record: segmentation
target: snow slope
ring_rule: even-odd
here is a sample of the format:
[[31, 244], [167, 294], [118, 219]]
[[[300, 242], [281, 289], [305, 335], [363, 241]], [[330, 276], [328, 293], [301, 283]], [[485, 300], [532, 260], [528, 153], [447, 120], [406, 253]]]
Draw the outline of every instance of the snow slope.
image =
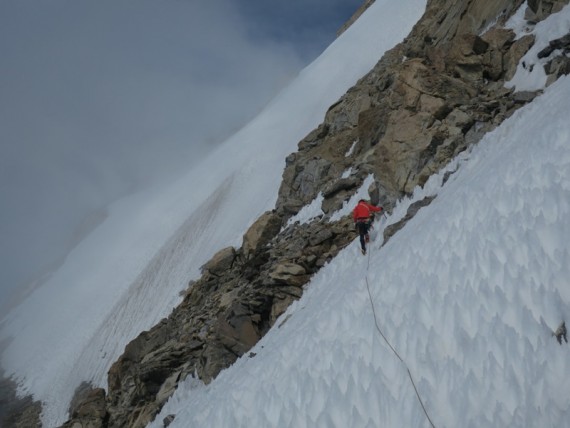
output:
[[249, 225], [265, 210], [273, 208], [286, 156], [296, 150], [297, 142], [321, 122], [328, 107], [376, 63], [383, 53], [404, 38], [425, 10], [426, 0], [409, 0], [405, 2], [378, 0], [362, 17], [318, 58], [251, 123], [223, 144], [215, 153], [177, 182], [167, 187], [151, 189], [124, 199], [110, 207], [108, 218], [73, 250], [61, 268], [54, 272], [48, 281], [1, 322], [0, 341], [7, 338], [11, 341], [2, 356], [2, 367], [19, 382], [21, 393], [31, 394], [44, 402], [43, 422], [46, 427], [56, 426], [66, 420], [68, 404], [76, 387], [86, 379], [98, 386], [106, 386], [106, 372], [130, 340], [168, 314], [173, 306], [180, 301], [179, 291], [199, 275], [199, 267], [222, 247], [241, 244], [241, 237]]
[[544, 65], [552, 59], [551, 56], [545, 58], [539, 59], [537, 54], [549, 45], [549, 41], [557, 39], [567, 34], [570, 27], [570, 12], [567, 5], [560, 13], [553, 14], [547, 19], [538, 23], [535, 27], [529, 25], [524, 19], [524, 13], [526, 9], [526, 2], [509, 21], [506, 27], [514, 30], [518, 38], [528, 34], [532, 34], [536, 37], [533, 45], [525, 55], [520, 60], [516, 72], [511, 81], [507, 83], [507, 87], [514, 88], [518, 91], [536, 91], [544, 88], [547, 81], [547, 76], [544, 69]]
[[[313, 278], [301, 300], [293, 304], [255, 348], [206, 387], [189, 378], [172, 397], [151, 427], [161, 427], [165, 415], [176, 414], [172, 427], [430, 427], [407, 372], [408, 368], [431, 420], [436, 427], [569, 427], [570, 395], [568, 345], [560, 346], [550, 334], [570, 313], [570, 120], [570, 78], [565, 77], [487, 136], [469, 153], [463, 154], [410, 199], [401, 202], [387, 222], [398, 221], [412, 202], [437, 193], [437, 197], [383, 247], [376, 241], [367, 257], [360, 256], [356, 240]], [[459, 170], [441, 187], [444, 172]], [[378, 319], [378, 326], [389, 346], [375, 326], [373, 307]]]

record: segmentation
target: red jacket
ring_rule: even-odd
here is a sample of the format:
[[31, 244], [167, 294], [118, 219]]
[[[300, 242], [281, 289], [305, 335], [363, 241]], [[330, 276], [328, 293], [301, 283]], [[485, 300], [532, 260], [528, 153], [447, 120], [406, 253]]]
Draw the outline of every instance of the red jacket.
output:
[[364, 201], [360, 201], [357, 205], [353, 210], [353, 219], [355, 222], [359, 220], [367, 220], [370, 216], [371, 212], [378, 212], [382, 211], [383, 207], [377, 207]]

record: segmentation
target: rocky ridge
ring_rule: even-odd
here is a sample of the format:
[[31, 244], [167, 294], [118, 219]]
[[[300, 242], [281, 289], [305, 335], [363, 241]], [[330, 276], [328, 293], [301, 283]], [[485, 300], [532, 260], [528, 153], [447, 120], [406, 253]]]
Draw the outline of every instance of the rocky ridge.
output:
[[[477, 142], [521, 106], [533, 99], [536, 93], [514, 93], [503, 86], [513, 75], [519, 60], [535, 42], [531, 35], [515, 40], [515, 34], [500, 27], [524, 1], [520, 0], [430, 0], [425, 13], [406, 40], [385, 54], [376, 66], [327, 111], [323, 123], [300, 142], [298, 151], [288, 156], [275, 209], [262, 215], [245, 234], [241, 248], [223, 248], [202, 268], [203, 276], [190, 285], [182, 303], [166, 319], [128, 344], [124, 353], [109, 371], [108, 390], [82, 388], [70, 410], [71, 418], [63, 427], [142, 427], [152, 420], [181, 380], [192, 375], [207, 383], [249, 350], [275, 323], [291, 302], [299, 298], [311, 276], [356, 237], [349, 217], [333, 222], [328, 219], [363, 183], [371, 173], [376, 183], [368, 190], [372, 200], [390, 210], [399, 199], [423, 183], [456, 155]], [[567, 37], [551, 42], [552, 50], [542, 54], [551, 58], [546, 67], [550, 82], [569, 71], [567, 54], [570, 48]], [[526, 18], [531, 25], [558, 10], [569, 1], [530, 0]], [[321, 194], [324, 215], [306, 224], [286, 224], [287, 220]], [[406, 219], [386, 232], [385, 240], [397, 232], [416, 211], [432, 201], [427, 200], [412, 206]]]
[[315, 226], [289, 227], [279, 233], [282, 225], [281, 218], [274, 212], [266, 212], [245, 234], [243, 247], [236, 249], [231, 247], [221, 250], [203, 268], [203, 276], [191, 285], [181, 305], [166, 319], [128, 344], [123, 355], [109, 370], [109, 392], [107, 400], [111, 426], [143, 427], [150, 421], [175, 389], [178, 382], [190, 375], [195, 375], [205, 382], [209, 382], [221, 371], [250, 349], [274, 324], [290, 303], [302, 295], [304, 285], [314, 273], [352, 240], [346, 229], [350, 227], [346, 220], [331, 226], [324, 221]]

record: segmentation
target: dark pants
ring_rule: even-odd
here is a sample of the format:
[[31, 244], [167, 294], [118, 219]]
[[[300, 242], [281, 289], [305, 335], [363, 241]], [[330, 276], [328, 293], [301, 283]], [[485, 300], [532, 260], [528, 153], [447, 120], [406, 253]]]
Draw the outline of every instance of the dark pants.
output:
[[370, 226], [370, 222], [368, 220], [362, 221], [358, 220], [356, 224], [356, 227], [360, 237], [360, 242], [362, 250], [366, 250], [366, 243], [365, 239], [367, 234], [368, 234]]

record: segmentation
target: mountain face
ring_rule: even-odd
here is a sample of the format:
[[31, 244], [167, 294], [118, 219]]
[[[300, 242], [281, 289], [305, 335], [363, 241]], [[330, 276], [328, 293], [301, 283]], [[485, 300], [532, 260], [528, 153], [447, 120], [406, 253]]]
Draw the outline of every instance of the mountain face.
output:
[[[535, 42], [532, 36], [519, 37], [502, 26], [522, 4], [523, 0], [433, 0], [428, 2], [425, 14], [405, 40], [386, 53], [371, 70], [327, 111], [324, 122], [299, 142], [297, 151], [288, 156], [274, 211], [265, 212], [245, 233], [241, 248], [225, 247], [202, 267], [202, 277], [189, 286], [183, 301], [167, 318], [129, 343], [108, 373], [108, 390], [90, 388], [88, 384], [79, 389], [70, 410], [71, 418], [64, 427], [144, 427], [154, 418], [182, 380], [195, 375], [206, 384], [252, 348], [269, 329], [281, 327], [276, 322], [290, 304], [302, 295], [304, 286], [315, 273], [356, 238], [350, 217], [333, 217], [363, 184], [368, 184], [369, 199], [390, 211], [398, 200], [423, 184], [458, 154], [476, 143], [520, 107], [533, 100], [538, 92], [513, 92], [504, 85], [513, 78], [520, 60]], [[551, 42], [551, 50], [542, 54], [550, 59], [545, 68], [549, 83], [570, 72], [570, 62], [564, 53], [570, 51], [570, 39], [565, 37]], [[568, 1], [528, 1], [525, 19], [531, 25], [560, 10]], [[318, 200], [323, 215], [309, 223], [294, 222], [302, 208]], [[386, 231], [384, 241], [404, 226], [406, 221], [432, 199], [427, 199], [411, 208], [405, 221]]]

